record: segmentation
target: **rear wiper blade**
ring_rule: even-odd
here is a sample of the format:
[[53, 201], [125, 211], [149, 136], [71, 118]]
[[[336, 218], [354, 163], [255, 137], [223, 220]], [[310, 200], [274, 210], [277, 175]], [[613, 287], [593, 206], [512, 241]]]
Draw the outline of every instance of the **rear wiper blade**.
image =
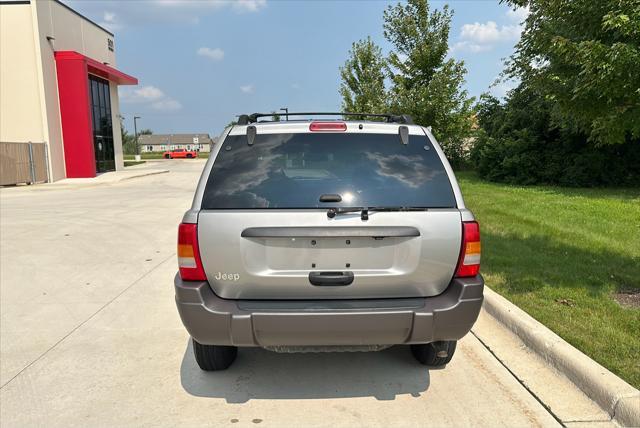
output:
[[400, 206], [380, 206], [378, 207], [346, 207], [330, 208], [327, 212], [327, 218], [333, 218], [339, 214], [358, 212], [361, 212], [361, 220], [368, 220], [368, 212], [391, 212], [414, 211], [426, 211], [429, 209], [422, 207]]

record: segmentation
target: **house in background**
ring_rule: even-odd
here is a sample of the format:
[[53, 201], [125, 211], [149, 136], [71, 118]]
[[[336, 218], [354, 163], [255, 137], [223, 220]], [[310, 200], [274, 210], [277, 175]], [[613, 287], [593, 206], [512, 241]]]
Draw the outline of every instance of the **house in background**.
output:
[[[114, 34], [57, 0], [0, 0], [0, 155], [2, 162], [2, 184], [12, 184], [24, 182], [53, 181], [65, 178], [94, 177], [96, 173], [124, 168], [119, 116], [118, 85], [137, 85], [137, 79], [116, 69]], [[30, 169], [33, 175], [35, 166], [40, 179], [24, 180], [23, 174]]]
[[209, 134], [153, 134], [149, 135], [138, 135], [138, 142], [141, 153], [150, 152], [162, 152], [170, 150], [179, 149], [193, 150], [201, 152], [210, 152], [215, 140], [210, 137]]

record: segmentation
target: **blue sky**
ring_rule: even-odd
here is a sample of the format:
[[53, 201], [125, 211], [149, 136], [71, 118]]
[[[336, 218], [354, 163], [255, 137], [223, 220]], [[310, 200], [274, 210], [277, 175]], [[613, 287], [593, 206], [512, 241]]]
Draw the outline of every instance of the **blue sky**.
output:
[[[139, 78], [138, 87], [120, 87], [121, 110], [127, 129], [133, 131], [132, 116], [141, 116], [138, 127], [151, 129], [156, 133], [206, 132], [216, 136], [236, 114], [263, 111], [269, 112], [286, 106], [292, 111], [340, 111], [339, 67], [344, 63], [352, 42], [370, 36], [387, 52], [391, 48], [382, 35], [383, 9], [396, 2], [359, 0], [344, 1], [242, 0], [144, 0], [63, 0], [71, 7], [114, 32], [118, 69]], [[468, 71], [466, 87], [470, 94], [476, 97], [487, 90], [501, 97], [510, 85], [505, 83], [489, 88], [503, 68], [503, 59], [509, 56], [520, 34], [520, 22], [527, 16], [524, 10], [513, 10], [497, 1], [470, 0], [466, 1], [430, 1], [431, 8], [439, 8], [448, 3], [455, 12], [450, 37], [450, 55], [465, 62]]]

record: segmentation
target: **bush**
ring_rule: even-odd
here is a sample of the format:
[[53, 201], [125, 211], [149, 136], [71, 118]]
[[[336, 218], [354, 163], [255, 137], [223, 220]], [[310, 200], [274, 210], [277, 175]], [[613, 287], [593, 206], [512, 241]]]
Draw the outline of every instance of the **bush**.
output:
[[479, 139], [472, 155], [479, 174], [489, 180], [523, 185], [540, 184], [555, 184], [574, 187], [633, 185], [640, 184], [640, 177], [637, 166], [640, 159], [640, 145], [631, 142], [621, 146], [597, 148], [587, 143], [575, 144], [565, 141], [556, 141], [548, 142], [523, 139], [493, 138]]
[[554, 184], [573, 187], [640, 185], [640, 143], [631, 141], [621, 145], [597, 147], [588, 142], [568, 136], [555, 140], [544, 140], [526, 134], [516, 137], [490, 137], [485, 133], [480, 133], [471, 152], [471, 161], [480, 176], [492, 181], [523, 185], [542, 184]]
[[481, 128], [477, 133], [475, 141], [470, 153], [470, 162], [480, 175], [488, 180], [522, 185], [547, 184], [576, 187], [640, 185], [640, 141], [630, 140], [622, 144], [597, 145], [589, 141], [587, 135], [570, 129], [556, 127], [552, 122], [550, 102], [527, 88], [519, 87], [511, 93], [507, 104], [500, 104], [494, 97], [484, 97], [478, 107], [478, 118]]
[[123, 153], [126, 154], [131, 155], [135, 155], [136, 153], [136, 148], [135, 141], [131, 139], [127, 140], [129, 141], [124, 141], [123, 144]]

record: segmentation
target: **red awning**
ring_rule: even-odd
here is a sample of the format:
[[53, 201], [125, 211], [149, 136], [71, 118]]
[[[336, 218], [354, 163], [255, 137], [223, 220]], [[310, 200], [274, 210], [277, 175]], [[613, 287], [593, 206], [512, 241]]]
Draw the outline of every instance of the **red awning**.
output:
[[89, 73], [96, 75], [115, 83], [119, 85], [137, 85], [138, 81], [136, 78], [126, 74], [114, 68], [95, 60], [74, 51], [56, 51], [55, 56], [56, 60], [80, 60], [85, 62]]

